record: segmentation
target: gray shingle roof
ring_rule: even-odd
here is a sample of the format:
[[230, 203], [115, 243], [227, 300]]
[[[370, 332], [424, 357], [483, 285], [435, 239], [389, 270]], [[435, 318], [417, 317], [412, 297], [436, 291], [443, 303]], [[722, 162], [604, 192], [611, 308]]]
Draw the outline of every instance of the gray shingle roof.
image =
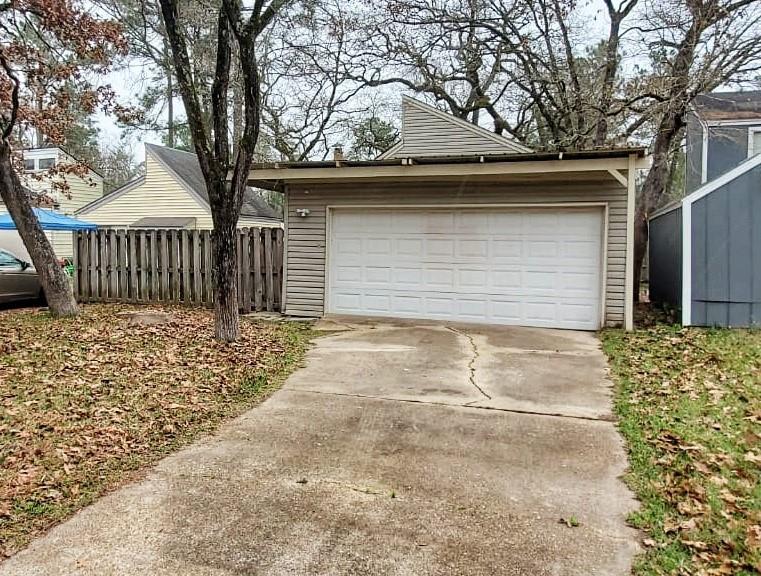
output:
[[[204, 179], [196, 155], [191, 153], [153, 144], [146, 144], [146, 149], [173, 172], [183, 183], [200, 197], [208, 205], [209, 199]], [[252, 188], [248, 188], [244, 197], [240, 216], [271, 219], [281, 221], [274, 209], [268, 205], [264, 199]]]

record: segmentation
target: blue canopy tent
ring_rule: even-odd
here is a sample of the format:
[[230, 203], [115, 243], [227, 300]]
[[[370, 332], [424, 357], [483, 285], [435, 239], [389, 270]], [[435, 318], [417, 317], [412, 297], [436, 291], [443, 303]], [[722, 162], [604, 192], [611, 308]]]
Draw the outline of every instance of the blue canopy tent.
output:
[[[80, 230], [92, 230], [97, 229], [97, 225], [70, 217], [64, 215], [53, 211], [39, 208], [33, 208], [35, 214], [43, 230], [75, 231]], [[9, 214], [2, 214], [0, 217], [0, 230], [15, 230], [16, 226]]]

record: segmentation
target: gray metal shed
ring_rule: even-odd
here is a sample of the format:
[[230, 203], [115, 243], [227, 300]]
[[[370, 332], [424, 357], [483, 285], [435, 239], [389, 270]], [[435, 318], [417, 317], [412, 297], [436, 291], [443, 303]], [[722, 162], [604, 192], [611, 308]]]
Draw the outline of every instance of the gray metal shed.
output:
[[681, 201], [656, 212], [650, 219], [650, 278], [651, 300], [682, 308], [682, 325], [736, 327], [761, 326], [761, 153], [701, 187]]

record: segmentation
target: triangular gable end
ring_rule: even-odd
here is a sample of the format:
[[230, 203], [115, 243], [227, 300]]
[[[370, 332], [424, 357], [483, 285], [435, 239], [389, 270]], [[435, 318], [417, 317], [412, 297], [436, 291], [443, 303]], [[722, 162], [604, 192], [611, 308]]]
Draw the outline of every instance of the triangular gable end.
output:
[[411, 157], [430, 157], [484, 155], [506, 154], [531, 152], [531, 150], [509, 139], [447, 113], [407, 96], [402, 96], [402, 137], [400, 142], [379, 156], [380, 159]]

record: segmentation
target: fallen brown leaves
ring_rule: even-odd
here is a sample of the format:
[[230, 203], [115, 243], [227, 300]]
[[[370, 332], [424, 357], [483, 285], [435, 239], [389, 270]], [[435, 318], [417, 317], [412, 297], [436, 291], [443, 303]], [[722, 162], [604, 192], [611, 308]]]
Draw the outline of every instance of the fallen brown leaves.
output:
[[627, 479], [642, 501], [641, 510], [632, 517], [633, 523], [647, 532], [647, 550], [634, 568], [637, 574], [742, 575], [761, 574], [761, 427], [761, 331], [683, 329], [657, 326], [629, 334], [611, 331], [603, 335], [604, 346], [618, 377], [617, 404], [621, 430], [628, 442], [631, 469]]
[[294, 324], [242, 322], [242, 339], [232, 345], [214, 341], [211, 313], [203, 309], [169, 308], [171, 319], [168, 324], [148, 326], [130, 325], [115, 314], [128, 306], [90, 305], [77, 318], [54, 320], [43, 312], [19, 310], [0, 312], [0, 557], [11, 554], [26, 543], [31, 535], [55, 523], [129, 477], [129, 472], [146, 465], [200, 433], [212, 430], [222, 418], [237, 414], [271, 392], [301, 356], [309, 333]]

